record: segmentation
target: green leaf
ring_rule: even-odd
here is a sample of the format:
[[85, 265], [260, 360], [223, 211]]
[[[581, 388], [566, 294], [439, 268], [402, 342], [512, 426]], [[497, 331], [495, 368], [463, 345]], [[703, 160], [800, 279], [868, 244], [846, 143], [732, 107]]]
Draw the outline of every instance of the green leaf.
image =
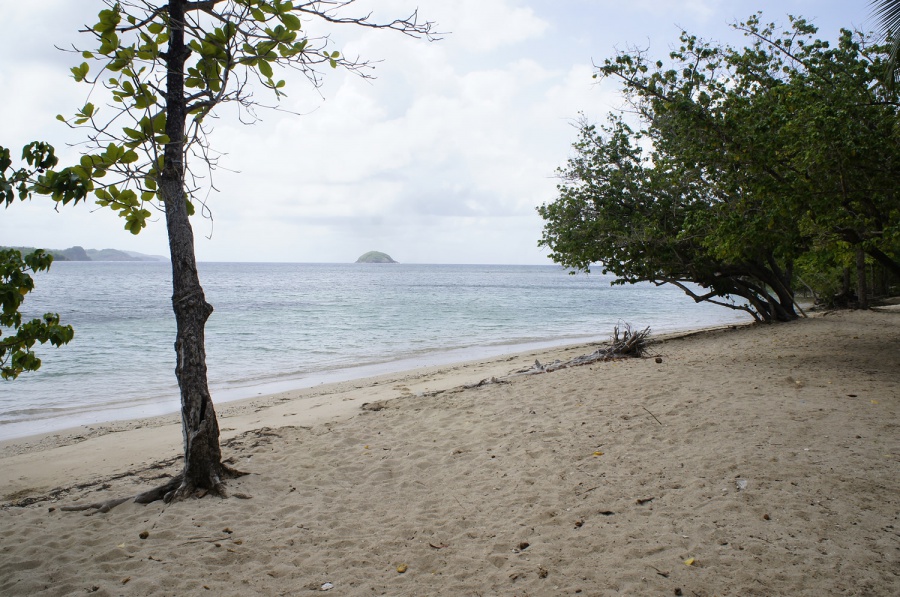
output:
[[79, 82], [84, 81], [88, 73], [90, 68], [88, 63], [84, 62], [80, 65], [70, 69], [76, 81]]
[[273, 70], [269, 62], [264, 60], [260, 60], [258, 64], [258, 68], [261, 74], [266, 77], [270, 79], [273, 75]]
[[301, 23], [300, 19], [296, 16], [290, 13], [286, 13], [281, 15], [281, 19], [284, 24], [288, 29], [296, 31], [301, 29]]

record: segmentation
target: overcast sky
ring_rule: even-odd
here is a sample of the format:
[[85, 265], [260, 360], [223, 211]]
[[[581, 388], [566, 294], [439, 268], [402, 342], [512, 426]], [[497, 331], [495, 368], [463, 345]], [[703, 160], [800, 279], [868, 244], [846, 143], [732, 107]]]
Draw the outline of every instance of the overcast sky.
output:
[[[652, 54], [664, 57], [683, 29], [708, 39], [743, 44], [728, 25], [761, 9], [765, 21], [787, 22], [787, 14], [804, 16], [819, 25], [821, 37], [834, 40], [840, 27], [872, 28], [867, 0], [370, 0], [383, 18], [405, 16], [414, 8], [448, 34], [439, 42], [416, 41], [391, 32], [344, 29], [332, 30], [337, 49], [348, 55], [379, 61], [373, 82], [332, 70], [318, 93], [302, 79], [288, 77], [287, 97], [280, 106], [303, 115], [263, 111], [256, 126], [243, 126], [225, 112], [215, 124], [211, 142], [224, 156], [214, 180], [218, 190], [207, 197], [214, 221], [194, 217], [197, 256], [202, 261], [351, 262], [367, 250], [381, 250], [404, 263], [547, 264], [546, 250], [536, 247], [543, 224], [534, 207], [555, 199], [555, 169], [564, 164], [576, 133], [571, 124], [581, 111], [596, 122], [620, 105], [615, 86], [592, 81], [592, 65], [631, 45], [647, 46]], [[66, 147], [80, 138], [54, 118], [60, 113], [70, 116], [87, 100], [88, 87], [75, 83], [67, 70], [81, 59], [53, 48], [86, 44], [90, 41], [76, 32], [80, 25], [96, 23], [97, 0], [0, 0], [0, 87], [3, 91], [0, 143], [17, 155], [30, 140], [46, 140], [61, 148], [64, 163], [78, 158], [77, 148]], [[132, 236], [113, 213], [90, 204], [56, 210], [48, 199], [39, 198], [29, 203], [17, 203], [0, 213], [0, 244], [60, 248], [114, 248], [166, 255], [168, 251], [163, 220], [159, 215], [140, 236]], [[270, 100], [260, 88], [259, 99]]]

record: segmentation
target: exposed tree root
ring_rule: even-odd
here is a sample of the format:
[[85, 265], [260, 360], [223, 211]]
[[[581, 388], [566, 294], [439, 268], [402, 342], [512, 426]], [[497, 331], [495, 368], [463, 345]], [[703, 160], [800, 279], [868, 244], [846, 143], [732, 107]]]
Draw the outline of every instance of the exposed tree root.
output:
[[113, 499], [102, 502], [98, 502], [89, 504], [66, 506], [59, 507], [61, 511], [78, 511], [95, 510], [97, 511], [92, 513], [104, 513], [108, 512], [113, 508], [127, 501], [131, 500], [133, 496], [128, 496], [126, 497]]
[[[197, 487], [195, 483], [185, 482], [183, 473], [172, 478], [162, 485], [136, 495], [116, 498], [104, 501], [87, 504], [80, 504], [60, 507], [61, 511], [90, 511], [88, 515], [108, 512], [120, 504], [130, 501], [140, 504], [148, 504], [161, 500], [166, 503], [170, 503], [190, 498], [201, 498], [209, 494], [224, 498], [229, 498], [224, 482], [221, 477], [215, 477], [210, 489]], [[222, 464], [222, 476], [226, 479], [236, 478], [248, 474]], [[250, 499], [246, 494], [233, 494], [240, 499]]]

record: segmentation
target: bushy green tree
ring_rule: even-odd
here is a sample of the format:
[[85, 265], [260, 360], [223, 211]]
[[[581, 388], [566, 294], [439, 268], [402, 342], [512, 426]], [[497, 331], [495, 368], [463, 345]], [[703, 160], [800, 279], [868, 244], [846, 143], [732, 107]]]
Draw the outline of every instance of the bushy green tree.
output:
[[757, 16], [737, 26], [752, 42], [738, 49], [711, 44], [685, 33], [667, 61], [651, 62], [644, 51], [630, 50], [602, 63], [596, 76], [620, 80], [627, 103], [641, 126], [636, 132], [617, 116], [599, 129], [584, 122], [556, 202], [538, 208], [546, 222], [541, 244], [552, 249], [551, 257], [567, 266], [584, 269], [597, 261], [621, 283], [643, 281], [677, 284], [697, 300], [709, 300], [747, 311], [760, 321], [795, 319], [792, 284], [795, 260], [811, 251], [840, 252], [859, 248], [896, 273], [900, 215], [894, 189], [900, 165], [896, 95], [883, 84], [886, 47], [870, 45], [865, 38], [845, 30], [835, 46], [814, 38], [815, 28], [802, 19], [793, 19], [788, 31], [761, 25]]
[[180, 475], [162, 487], [138, 496], [137, 501], [168, 500], [209, 492], [225, 495], [224, 480], [238, 473], [222, 462], [217, 419], [207, 383], [204, 329], [213, 308], [206, 300], [198, 277], [190, 218], [202, 178], [217, 164], [207, 136], [206, 121], [222, 104], [236, 104], [245, 115], [258, 106], [252, 92], [262, 86], [278, 99], [285, 93], [286, 83], [276, 75], [285, 68], [301, 72], [313, 86], [322, 83], [323, 69], [342, 68], [367, 77], [368, 62], [349, 59], [333, 48], [327, 35], [313, 35], [308, 30], [312, 21], [321, 26], [352, 26], [393, 30], [410, 36], [432, 38], [433, 23], [420, 21], [415, 11], [407, 18], [374, 23], [369, 16], [346, 16], [355, 0], [292, 1], [288, 0], [106, 0], [95, 24], [86, 31], [94, 45], [81, 52], [82, 62], [71, 69], [74, 79], [91, 86], [91, 97], [108, 97], [107, 106], [88, 102], [72, 117], [58, 119], [85, 131], [87, 149], [77, 165], [37, 174], [19, 194], [43, 193], [62, 203], [83, 201], [92, 193], [99, 205], [115, 210], [124, 220], [126, 229], [136, 234], [144, 227], [154, 207], [165, 213], [173, 276], [173, 308], [176, 320], [176, 374], [181, 394], [185, 468]]
[[[52, 256], [40, 250], [24, 255], [20, 251], [13, 249], [0, 250], [0, 377], [5, 380], [12, 380], [25, 371], [35, 371], [41, 367], [41, 359], [34, 353], [33, 348], [36, 343], [49, 343], [57, 347], [67, 343], [73, 338], [74, 332], [70, 325], [61, 325], [59, 315], [55, 313], [47, 313], [42, 317], [24, 321], [20, 312], [21, 307], [27, 294], [34, 289], [34, 282], [31, 273], [48, 270], [52, 262]], [[11, 332], [4, 336], [3, 327]]]
[[[49, 343], [58, 347], [69, 342], [75, 336], [71, 326], [61, 325], [59, 315], [55, 313], [47, 313], [40, 319], [36, 318], [23, 322], [21, 308], [27, 294], [34, 289], [34, 281], [31, 274], [49, 269], [53, 259], [52, 255], [39, 250], [24, 255], [18, 250], [10, 248], [0, 250], [0, 376], [5, 380], [16, 379], [22, 372], [38, 370], [42, 361], [32, 350], [36, 343]], [[8, 206], [18, 197], [29, 197], [29, 181], [36, 175], [56, 166], [58, 162], [52, 146], [41, 142], [33, 142], [23, 148], [22, 157], [26, 165], [14, 169], [11, 153], [6, 147], [0, 147], [0, 202]], [[8, 333], [4, 338], [4, 327]]]

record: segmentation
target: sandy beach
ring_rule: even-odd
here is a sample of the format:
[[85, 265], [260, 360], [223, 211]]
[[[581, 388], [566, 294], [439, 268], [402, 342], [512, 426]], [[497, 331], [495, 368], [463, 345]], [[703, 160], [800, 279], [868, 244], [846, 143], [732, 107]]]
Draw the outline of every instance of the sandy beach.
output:
[[249, 475], [228, 483], [233, 496], [145, 506], [128, 503], [95, 515], [61, 511], [61, 506], [106, 500], [151, 488], [180, 469], [181, 429], [175, 417], [106, 424], [0, 443], [0, 595], [288, 595], [592, 595], [900, 595], [900, 310], [869, 312], [834, 312], [787, 324], [736, 327], [682, 335], [654, 342], [647, 358], [600, 363], [536, 375], [510, 375], [540, 360], [543, 364], [592, 352], [595, 346], [574, 346], [335, 384], [221, 405], [219, 412], [224, 454]]

